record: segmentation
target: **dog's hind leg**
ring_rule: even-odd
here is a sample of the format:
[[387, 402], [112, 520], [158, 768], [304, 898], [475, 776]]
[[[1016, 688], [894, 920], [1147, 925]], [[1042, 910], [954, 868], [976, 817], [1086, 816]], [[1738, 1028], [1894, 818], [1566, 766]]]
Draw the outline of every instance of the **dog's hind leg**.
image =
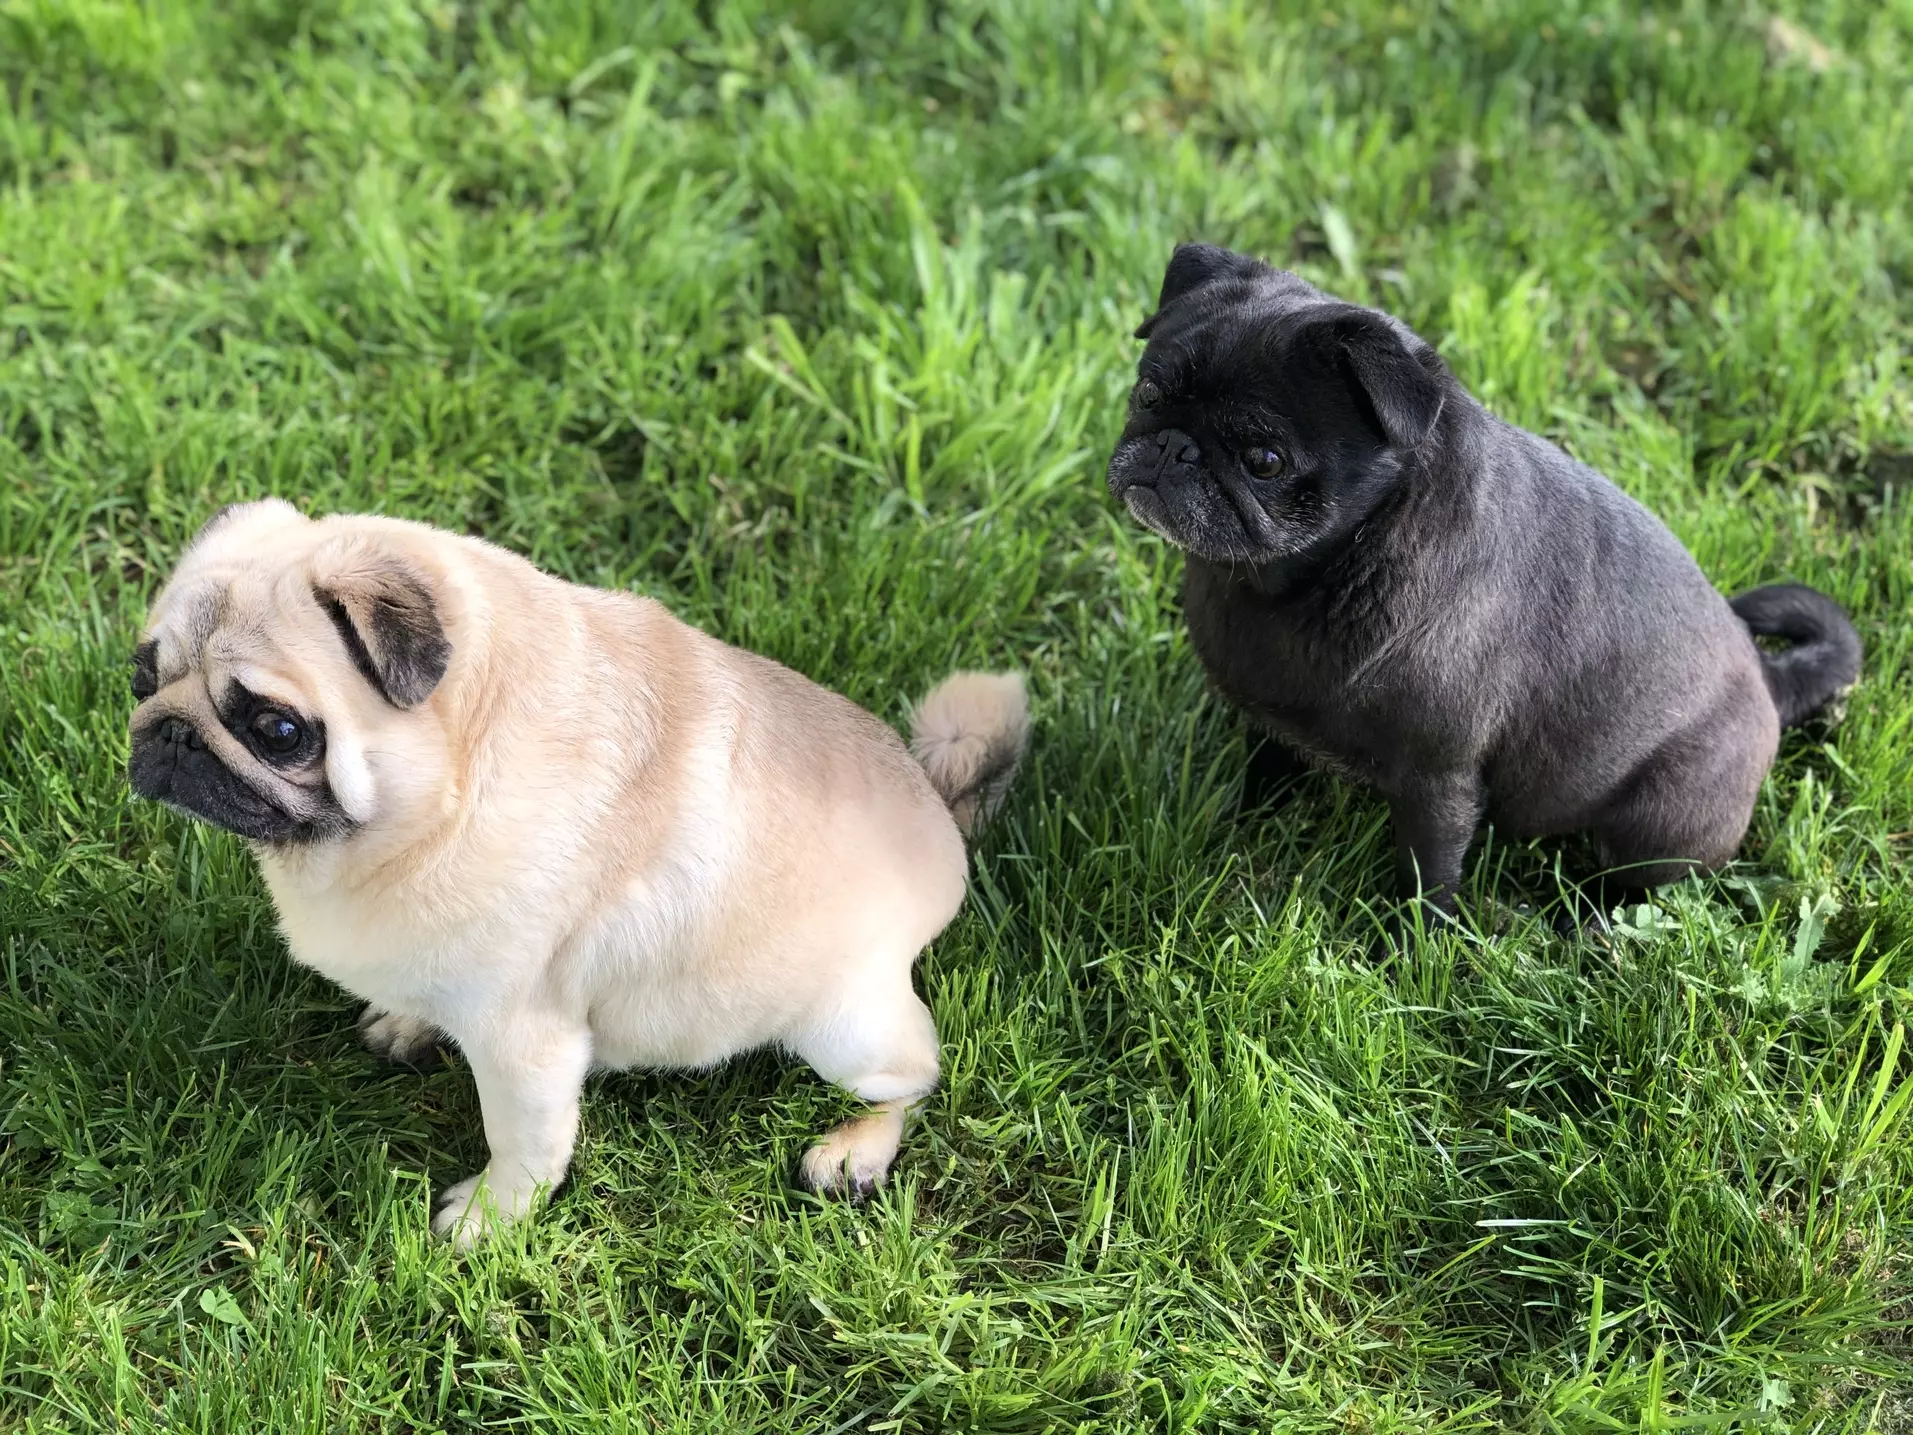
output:
[[1744, 836], [1772, 754], [1774, 736], [1751, 722], [1745, 732], [1709, 725], [1699, 733], [1662, 747], [1632, 776], [1593, 826], [1602, 871], [1582, 887], [1586, 898], [1603, 918], [1617, 906], [1643, 896], [1649, 889], [1719, 869], [1733, 859]]
[[867, 986], [850, 990], [803, 1031], [787, 1039], [786, 1045], [821, 1075], [873, 1104], [870, 1111], [835, 1128], [808, 1151], [801, 1164], [801, 1182], [814, 1192], [867, 1195], [883, 1183], [898, 1151], [908, 1111], [934, 1089], [938, 1075], [937, 1039], [932, 1016], [910, 986], [908, 962], [891, 964]]

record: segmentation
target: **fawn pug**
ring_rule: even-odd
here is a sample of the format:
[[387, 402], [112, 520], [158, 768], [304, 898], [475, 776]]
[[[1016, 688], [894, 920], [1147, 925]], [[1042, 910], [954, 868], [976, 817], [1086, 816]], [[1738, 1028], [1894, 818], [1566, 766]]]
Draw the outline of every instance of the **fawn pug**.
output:
[[131, 787], [251, 841], [292, 955], [369, 1002], [360, 1027], [373, 1049], [402, 1060], [449, 1035], [476, 1079], [491, 1162], [442, 1194], [433, 1228], [463, 1244], [527, 1211], [536, 1193], [561, 1181], [573, 1153], [582, 1083], [592, 1068], [701, 1067], [774, 1043], [873, 1105], [808, 1151], [801, 1176], [814, 1190], [866, 1189], [886, 1176], [909, 1108], [932, 1090], [938, 1075], [936, 1030], [910, 979], [915, 957], [957, 913], [966, 887], [965, 834], [1000, 802], [1027, 743], [1026, 695], [1017, 676], [956, 674], [917, 709], [911, 750], [870, 713], [774, 662], [720, 643], [644, 598], [572, 585], [491, 544], [410, 522], [367, 516], [308, 517], [271, 499], [224, 510], [195, 539], [156, 601], [134, 658]]

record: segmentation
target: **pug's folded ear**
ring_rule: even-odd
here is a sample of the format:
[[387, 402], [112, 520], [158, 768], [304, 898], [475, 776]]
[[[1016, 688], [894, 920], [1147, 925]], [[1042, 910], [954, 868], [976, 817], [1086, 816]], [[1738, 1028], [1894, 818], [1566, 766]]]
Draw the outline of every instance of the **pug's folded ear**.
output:
[[1446, 398], [1442, 381], [1446, 367], [1433, 349], [1418, 340], [1407, 340], [1381, 315], [1351, 307], [1311, 325], [1307, 337], [1322, 353], [1338, 355], [1355, 393], [1364, 402], [1381, 436], [1394, 448], [1413, 448], [1422, 443], [1438, 418]]
[[1263, 262], [1250, 256], [1205, 243], [1191, 243], [1177, 246], [1165, 271], [1156, 309], [1135, 331], [1134, 338], [1147, 339], [1164, 312], [1188, 293], [1221, 279], [1231, 277], [1248, 278], [1268, 268]]
[[429, 580], [402, 558], [361, 545], [354, 545], [323, 566], [324, 577], [315, 578], [312, 591], [362, 675], [395, 707], [412, 708], [427, 700], [445, 674], [453, 648], [445, 636]]

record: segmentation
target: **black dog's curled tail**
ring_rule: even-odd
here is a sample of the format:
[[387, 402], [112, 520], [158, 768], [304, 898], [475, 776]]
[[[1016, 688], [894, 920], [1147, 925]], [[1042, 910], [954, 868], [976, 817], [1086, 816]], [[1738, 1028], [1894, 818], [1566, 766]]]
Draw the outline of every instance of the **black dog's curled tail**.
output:
[[1822, 594], [1800, 584], [1782, 584], [1753, 589], [1730, 600], [1730, 607], [1754, 635], [1782, 638], [1792, 645], [1782, 651], [1760, 651], [1763, 673], [1783, 728], [1798, 724], [1850, 690], [1860, 674], [1863, 651], [1859, 636], [1841, 606]]

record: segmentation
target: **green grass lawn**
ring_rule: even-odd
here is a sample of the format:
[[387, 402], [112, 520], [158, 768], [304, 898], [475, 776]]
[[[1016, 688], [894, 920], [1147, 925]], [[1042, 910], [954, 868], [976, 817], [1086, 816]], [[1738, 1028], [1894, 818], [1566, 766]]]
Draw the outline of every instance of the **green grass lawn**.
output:
[[[0, 0], [0, 1430], [635, 1431], [1913, 1429], [1913, 611], [1913, 3], [1667, 7], [1524, 0], [1442, 4], [989, 0], [750, 3]], [[621, 1074], [593, 1082], [571, 1182], [539, 1221], [463, 1258], [428, 1240], [429, 1194], [484, 1156], [469, 1077], [382, 1068], [355, 1045], [349, 997], [288, 964], [243, 845], [128, 798], [128, 656], [145, 604], [189, 535], [220, 502], [267, 492], [318, 510], [379, 509], [485, 534], [576, 580], [635, 589], [900, 721], [910, 699], [955, 665], [1021, 666], [1032, 678], [1037, 743], [1009, 810], [978, 848], [972, 902], [920, 967], [944, 1039], [945, 1083], [908, 1136], [892, 1188], [860, 1208], [794, 1190], [794, 1160], [848, 1099], [768, 1054], [707, 1075]], [[1101, 484], [1146, 313], [1172, 243], [1197, 236], [1248, 248], [1414, 323], [1491, 406], [1593, 461], [1665, 518], [1724, 590], [1792, 577], [1848, 604], [1869, 650], [1845, 726], [1789, 735], [1736, 868], [1630, 914], [1610, 944], [1562, 942], [1527, 914], [1555, 893], [1558, 847], [1478, 846], [1469, 897], [1479, 930], [1391, 958], [1370, 945], [1388, 895], [1389, 843], [1380, 802], [1324, 777], [1266, 824], [1233, 821], [1242, 729], [1205, 691], [1178, 617], [1179, 557], [1116, 513]]]

